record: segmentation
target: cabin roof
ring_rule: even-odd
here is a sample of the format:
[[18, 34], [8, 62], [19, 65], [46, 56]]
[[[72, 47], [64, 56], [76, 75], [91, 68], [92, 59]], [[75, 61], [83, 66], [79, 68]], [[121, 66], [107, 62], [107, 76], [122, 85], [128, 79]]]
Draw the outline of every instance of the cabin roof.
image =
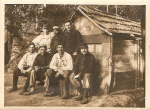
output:
[[[119, 17], [121, 16], [111, 15], [107, 13], [104, 13], [99, 10], [89, 7], [85, 6], [79, 6], [77, 9], [78, 11], [92, 22], [99, 28], [101, 29], [110, 35], [112, 35], [112, 33], [125, 33], [130, 34], [141, 35], [141, 22], [135, 21], [125, 18]], [[70, 19], [72, 19], [75, 14], [75, 12], [71, 17]]]

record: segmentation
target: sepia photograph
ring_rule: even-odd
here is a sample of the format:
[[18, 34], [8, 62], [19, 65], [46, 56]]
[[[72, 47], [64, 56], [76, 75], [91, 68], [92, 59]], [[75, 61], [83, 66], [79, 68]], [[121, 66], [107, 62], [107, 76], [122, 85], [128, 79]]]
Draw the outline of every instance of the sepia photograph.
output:
[[146, 32], [146, 5], [120, 5], [82, 4], [4, 4], [4, 107], [29, 107], [33, 106], [36, 107], [118, 107], [124, 107], [145, 108], [145, 96], [146, 98], [145, 89], [146, 89], [145, 82], [145, 76]]

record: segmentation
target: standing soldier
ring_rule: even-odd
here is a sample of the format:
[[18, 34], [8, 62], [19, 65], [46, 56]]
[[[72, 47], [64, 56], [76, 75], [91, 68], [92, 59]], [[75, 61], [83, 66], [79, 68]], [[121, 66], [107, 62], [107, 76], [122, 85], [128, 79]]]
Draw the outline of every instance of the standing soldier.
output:
[[[76, 60], [73, 68], [73, 73], [74, 71], [75, 76], [74, 78], [78, 79], [80, 83], [80, 85], [77, 89], [80, 94], [80, 95], [76, 97], [77, 102], [78, 100], [82, 100], [81, 103], [84, 104], [88, 103], [88, 91], [90, 92], [91, 87], [92, 83], [92, 79], [91, 79], [94, 73], [95, 59], [93, 55], [88, 51], [88, 47], [87, 44], [83, 43], [81, 44], [80, 45], [80, 52], [81, 52], [78, 56]], [[83, 84], [82, 85], [81, 80], [83, 80]]]
[[21, 95], [26, 92], [27, 92], [27, 89], [29, 85], [30, 79], [30, 73], [32, 69], [32, 67], [34, 60], [37, 55], [38, 54], [34, 52], [35, 48], [34, 42], [33, 44], [32, 42], [29, 46], [29, 52], [25, 54], [21, 60], [20, 61], [17, 68], [14, 70], [13, 75], [13, 87], [8, 91], [11, 92], [16, 91], [18, 89], [17, 86], [18, 78], [19, 76], [23, 76], [27, 77], [27, 79], [24, 87], [22, 92], [19, 94]]
[[53, 35], [52, 40], [50, 45], [50, 49], [52, 50], [50, 52], [53, 56], [56, 52], [57, 54], [56, 46], [60, 43], [62, 42], [62, 38], [61, 33], [59, 27], [60, 26], [53, 26]]
[[63, 38], [62, 42], [64, 46], [64, 51], [65, 51], [70, 54], [75, 57], [77, 55], [78, 49], [79, 44], [82, 42], [82, 38], [80, 32], [78, 30], [74, 30], [72, 27], [72, 24], [70, 20], [69, 20], [65, 22], [65, 32], [63, 34]]
[[36, 45], [34, 46], [39, 47], [40, 44], [45, 44], [47, 46], [47, 50], [49, 53], [51, 40], [52, 39], [50, 35], [48, 33], [47, 27], [43, 27], [42, 32], [39, 36], [37, 36], [32, 42]]

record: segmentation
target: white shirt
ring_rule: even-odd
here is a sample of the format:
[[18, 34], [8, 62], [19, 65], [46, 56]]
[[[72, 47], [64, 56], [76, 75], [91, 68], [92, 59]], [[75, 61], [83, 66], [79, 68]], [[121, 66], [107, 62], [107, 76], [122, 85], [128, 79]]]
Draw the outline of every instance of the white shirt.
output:
[[18, 67], [20, 70], [23, 69], [24, 66], [23, 65], [32, 67], [34, 61], [36, 56], [37, 56], [37, 53], [31, 53], [29, 52], [25, 54], [20, 61], [18, 65]]
[[53, 36], [54, 38], [54, 33], [52, 31], [50, 34], [46, 35], [47, 34], [42, 34], [38, 36], [32, 41], [36, 46], [37, 47], [39, 46], [37, 45], [43, 44], [47, 45], [47, 48], [50, 48], [50, 46]]
[[64, 52], [64, 54], [61, 60], [59, 53], [54, 54], [54, 55], [51, 62], [49, 67], [51, 68], [49, 69], [57, 70], [59, 68], [63, 70], [72, 70], [73, 68], [73, 60], [71, 56], [71, 55], [66, 52]]

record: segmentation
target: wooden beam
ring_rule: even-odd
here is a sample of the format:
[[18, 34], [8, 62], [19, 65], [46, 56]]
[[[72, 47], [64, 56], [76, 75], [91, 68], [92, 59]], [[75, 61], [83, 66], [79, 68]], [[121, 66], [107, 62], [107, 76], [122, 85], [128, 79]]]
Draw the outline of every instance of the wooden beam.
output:
[[137, 64], [137, 59], [138, 61], [137, 56], [137, 40], [135, 40], [135, 45], [134, 58], [134, 63], [135, 67], [134, 65], [135, 71], [135, 89], [137, 89], [137, 71], [138, 73], [137, 69], [138, 65]]
[[137, 41], [138, 39], [137, 44], [138, 44], [137, 48], [138, 46], [137, 51], [138, 63], [137, 62], [138, 67], [138, 71], [137, 76], [138, 81], [136, 82], [138, 82], [137, 86], [139, 89], [140, 85], [140, 50], [139, 45], [140, 47], [139, 40], [138, 38]]
[[109, 77], [109, 81], [108, 79], [109, 83], [108, 90], [108, 95], [111, 91], [112, 87], [111, 88], [113, 81], [112, 82], [113, 74], [112, 76], [113, 72], [113, 36], [110, 36], [110, 51], [109, 64], [109, 75], [108, 73]]

